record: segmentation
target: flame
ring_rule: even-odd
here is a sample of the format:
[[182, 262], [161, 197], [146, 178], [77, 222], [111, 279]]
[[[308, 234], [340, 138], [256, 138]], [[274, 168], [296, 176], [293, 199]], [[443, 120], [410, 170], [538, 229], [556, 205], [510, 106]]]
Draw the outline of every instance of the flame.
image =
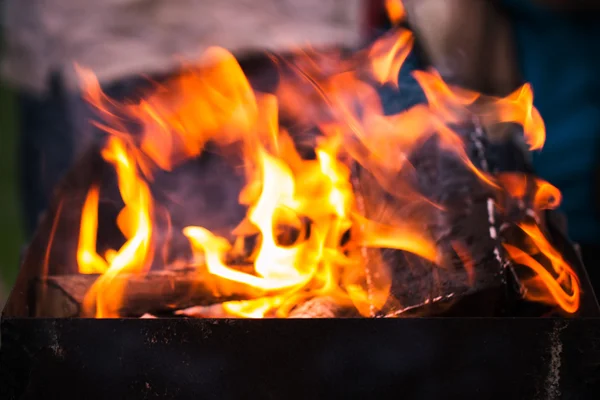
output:
[[371, 62], [372, 74], [376, 81], [382, 84], [389, 83], [398, 88], [399, 72], [404, 62], [412, 49], [414, 41], [412, 33], [407, 30], [400, 30], [398, 34], [392, 34], [385, 37], [376, 42], [370, 49], [369, 55]]
[[525, 84], [505, 98], [499, 100], [493, 105], [498, 116], [498, 121], [503, 122], [516, 122], [523, 126], [525, 138], [531, 150], [542, 149], [546, 136], [544, 123], [537, 109], [533, 107], [533, 92], [530, 84]]
[[549, 183], [540, 179], [536, 179], [537, 186], [535, 195], [533, 203], [536, 209], [553, 209], [557, 208], [560, 204], [562, 200], [562, 195], [556, 187]]
[[[114, 279], [120, 273], [140, 273], [148, 270], [153, 250], [151, 241], [152, 231], [152, 207], [153, 203], [149, 188], [139, 174], [137, 165], [133, 153], [122, 139], [115, 137], [110, 137], [102, 153], [103, 158], [114, 166], [117, 172], [119, 189], [125, 205], [123, 210], [129, 214], [128, 223], [132, 225], [128, 229], [132, 234], [125, 244], [111, 257], [110, 264], [95, 252], [93, 236], [83, 231], [79, 241], [88, 247], [78, 249], [78, 257], [80, 272], [85, 273], [89, 268], [88, 259], [97, 262], [102, 266], [108, 263], [108, 267], [87, 293], [84, 304], [89, 315], [95, 307], [95, 314], [97, 318], [118, 316], [118, 309], [124, 289], [123, 284]], [[98, 202], [98, 192], [97, 188], [92, 188], [89, 193], [85, 204], [82, 224], [86, 230], [93, 226]], [[92, 219], [91, 224], [87, 218]]]
[[450, 123], [456, 123], [462, 120], [461, 112], [466, 113], [465, 107], [474, 103], [480, 97], [479, 93], [446, 84], [438, 72], [434, 70], [432, 71], [415, 71], [412, 73], [424, 92], [430, 107], [441, 120]]
[[[100, 256], [96, 248], [100, 188], [92, 186], [83, 205], [77, 259], [80, 273], [101, 275], [86, 295], [85, 309], [98, 317], [117, 317], [125, 295], [127, 282], [116, 277], [147, 273], [154, 258], [155, 205], [149, 187], [156, 169], [171, 171], [183, 162], [201, 154], [209, 141], [223, 147], [235, 143], [243, 154], [246, 184], [239, 195], [239, 203], [247, 207], [247, 214], [232, 233], [237, 239], [232, 242], [199, 225], [183, 228], [193, 254], [192, 260], [178, 260], [195, 268], [195, 273], [213, 283], [216, 296], [234, 289], [247, 295], [248, 300], [223, 303], [223, 310], [230, 315], [252, 318], [285, 317], [299, 304], [314, 297], [326, 297], [345, 307], [353, 307], [363, 316], [374, 316], [393, 300], [391, 293], [392, 275], [382, 257], [369, 249], [397, 249], [414, 255], [434, 266], [442, 263], [443, 256], [427, 227], [431, 222], [424, 211], [444, 210], [422, 194], [408, 177], [411, 173], [410, 153], [435, 134], [444, 150], [453, 152], [486, 187], [525, 199], [530, 182], [519, 176], [493, 176], [475, 166], [468, 157], [463, 138], [448, 126], [469, 120], [475, 114], [492, 123], [511, 121], [522, 124], [531, 148], [541, 148], [545, 136], [541, 119], [533, 106], [531, 88], [527, 85], [505, 98], [492, 98], [445, 83], [436, 71], [418, 71], [413, 74], [429, 101], [395, 115], [385, 115], [374, 84], [398, 86], [398, 71], [411, 50], [414, 39], [411, 31], [396, 29], [347, 61], [339, 53], [332, 56], [315, 52], [298, 52], [293, 60], [272, 59], [281, 68], [279, 85], [275, 95], [254, 91], [236, 59], [224, 49], [210, 47], [197, 63], [156, 89], [137, 104], [119, 104], [105, 96], [92, 72], [79, 67], [87, 100], [95, 106], [106, 124], [96, 124], [110, 134], [101, 156], [114, 167], [124, 205], [116, 222], [127, 241], [118, 249], [110, 249]], [[569, 313], [578, 310], [579, 288], [575, 274], [535, 226], [520, 225], [552, 265], [548, 270], [520, 248], [506, 244], [506, 250], [514, 260], [528, 266], [538, 275], [530, 281], [530, 299], [557, 304]], [[365, 215], [366, 200], [355, 183], [357, 165], [370, 172], [389, 197], [408, 203], [403, 215], [382, 216], [374, 221]], [[318, 130], [313, 157], [301, 157], [297, 144], [278, 119], [281, 114], [289, 115], [299, 126]], [[536, 179], [533, 203], [537, 209], [554, 208], [560, 201], [560, 192], [548, 183]], [[259, 237], [246, 266], [233, 263], [228, 256], [249, 236]], [[451, 244], [462, 261], [472, 283], [477, 269], [465, 243], [457, 242]], [[385, 2], [392, 20], [399, 21], [405, 13], [400, 1]], [[123, 121], [130, 119], [140, 123], [142, 133], [137, 137], [128, 132]]]
[[86, 274], [103, 273], [107, 271], [108, 267], [108, 263], [96, 253], [96, 238], [98, 219], [99, 188], [94, 186], [89, 191], [82, 210], [82, 214], [79, 241], [77, 253], [77, 260], [80, 273]]
[[550, 265], [546, 267], [525, 251], [510, 244], [504, 244], [505, 248], [515, 262], [530, 268], [536, 275], [524, 282], [528, 291], [526, 297], [532, 300], [560, 306], [566, 313], [574, 313], [578, 310], [580, 302], [580, 285], [576, 274], [557, 251], [552, 247], [537, 225], [523, 223], [518, 225], [532, 240], [537, 249], [548, 261]]
[[517, 123], [523, 127], [526, 141], [529, 145], [530, 150], [538, 150], [542, 148], [546, 137], [545, 126], [540, 114], [533, 104], [533, 92], [530, 84], [525, 84], [507, 96], [502, 98], [490, 96], [485, 96], [479, 93], [446, 84], [437, 71], [414, 71], [413, 75], [424, 91], [431, 108], [435, 110], [437, 115], [447, 123], [455, 123], [463, 120], [468, 108], [479, 107], [478, 113], [485, 124], [512, 122]]
[[395, 24], [403, 20], [406, 16], [406, 11], [404, 6], [401, 0], [385, 0], [385, 7], [389, 18], [391, 22]]
[[513, 173], [505, 172], [497, 174], [497, 179], [500, 183], [504, 191], [511, 197], [518, 200], [525, 201], [528, 196], [533, 198], [532, 205], [535, 210], [554, 209], [558, 207], [563, 199], [559, 189], [548, 182], [536, 177], [529, 176], [519, 173]]
[[512, 173], [500, 173], [497, 177], [498, 180], [507, 194], [516, 199], [523, 200], [528, 192], [528, 180], [526, 176], [522, 174]]

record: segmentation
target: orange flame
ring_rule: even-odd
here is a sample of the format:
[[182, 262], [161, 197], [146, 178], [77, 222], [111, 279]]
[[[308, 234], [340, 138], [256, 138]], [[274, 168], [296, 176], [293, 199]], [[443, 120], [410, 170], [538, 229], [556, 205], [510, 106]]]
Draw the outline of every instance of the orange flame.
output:
[[558, 188], [543, 180], [535, 177], [529, 177], [523, 174], [517, 173], [501, 173], [497, 175], [497, 179], [501, 184], [504, 191], [510, 196], [519, 200], [525, 200], [525, 196], [533, 196], [532, 206], [535, 210], [554, 209], [561, 204], [562, 196]]
[[440, 118], [445, 122], [454, 123], [461, 121], [464, 113], [466, 112], [465, 107], [471, 105], [480, 97], [479, 93], [456, 87], [451, 87], [445, 83], [437, 71], [414, 71], [413, 75], [423, 90], [428, 101], [430, 107], [435, 113]]
[[406, 17], [406, 13], [405, 8], [401, 0], [385, 0], [385, 5], [388, 16], [391, 22], [395, 24], [401, 21]]
[[[105, 96], [92, 72], [79, 68], [88, 98], [109, 124], [100, 126], [111, 134], [101, 155], [117, 171], [119, 191], [125, 205], [116, 221], [127, 242], [119, 249], [108, 250], [102, 257], [96, 250], [99, 188], [90, 188], [82, 212], [77, 260], [80, 272], [102, 274], [85, 297], [85, 308], [98, 317], [118, 316], [126, 283], [115, 278], [122, 274], [146, 273], [154, 257], [153, 228], [154, 203], [148, 184], [154, 169], [171, 170], [182, 162], [201, 154], [208, 141], [218, 145], [241, 144], [247, 181], [238, 201], [248, 207], [246, 217], [232, 233], [241, 240], [246, 234], [260, 237], [249, 261], [252, 270], [228, 263], [228, 256], [238, 245], [200, 226], [186, 226], [183, 232], [190, 244], [196, 273], [219, 283], [217, 291], [245, 287], [249, 300], [223, 303], [223, 309], [229, 314], [248, 318], [288, 316], [293, 307], [313, 297], [326, 296], [346, 307], [355, 307], [362, 315], [372, 316], [390, 301], [391, 274], [384, 262], [365, 249], [392, 248], [411, 253], [436, 265], [442, 257], [426, 226], [429, 222], [415, 213], [375, 220], [365, 218], [365, 200], [357, 194], [351, 170], [357, 163], [372, 173], [388, 194], [428, 208], [436, 207], [411, 184], [397, 178], [410, 167], [409, 157], [414, 148], [436, 134], [445, 150], [454, 152], [477, 177], [490, 188], [523, 197], [528, 186], [516, 177], [494, 176], [477, 168], [469, 159], [462, 139], [447, 125], [464, 121], [478, 112], [490, 122], [514, 121], [522, 124], [531, 147], [540, 148], [544, 140], [543, 123], [532, 103], [531, 89], [527, 85], [505, 99], [487, 98], [478, 93], [447, 85], [436, 71], [413, 73], [429, 100], [397, 115], [385, 115], [375, 87], [361, 78], [365, 72], [379, 84], [397, 85], [398, 72], [413, 46], [413, 33], [401, 29], [387, 35], [351, 60], [301, 52], [288, 66], [293, 73], [282, 76], [276, 95], [255, 92], [233, 55], [221, 48], [210, 48], [195, 67], [191, 67], [136, 104], [120, 105]], [[576, 276], [535, 226], [520, 225], [552, 264], [551, 272], [521, 250], [507, 244], [506, 249], [513, 259], [537, 272], [538, 292], [530, 291], [529, 298], [554, 303], [571, 313], [577, 309], [579, 297]], [[293, 140], [277, 119], [284, 111], [304, 127], [317, 127], [319, 131], [312, 160], [301, 157]], [[560, 192], [550, 184], [537, 180], [533, 202], [537, 208], [553, 208], [560, 202]], [[452, 243], [468, 271], [471, 281], [476, 267], [463, 243]], [[124, 128], [123, 118], [141, 122], [142, 135], [134, 139]], [[396, 21], [405, 15], [400, 1], [386, 2], [391, 18]]]
[[504, 244], [505, 248], [515, 262], [528, 267], [535, 272], [535, 276], [525, 281], [525, 285], [528, 290], [526, 297], [532, 300], [559, 306], [568, 313], [574, 313], [578, 310], [580, 302], [580, 285], [576, 274], [557, 251], [553, 248], [538, 227], [532, 224], [519, 224], [520, 228], [531, 238], [539, 251], [549, 260], [550, 266], [546, 267], [524, 251], [512, 245]]
[[513, 122], [523, 126], [525, 138], [531, 150], [542, 149], [546, 136], [544, 123], [538, 111], [533, 105], [533, 92], [530, 84], [525, 84], [504, 98], [485, 96], [475, 92], [454, 86], [447, 85], [436, 71], [431, 72], [415, 71], [413, 75], [423, 89], [430, 105], [445, 122], [453, 123], [463, 120], [469, 106], [476, 106], [476, 101], [481, 100], [479, 113], [485, 123], [490, 124], [502, 122]]
[[542, 149], [546, 136], [544, 123], [538, 111], [533, 106], [533, 92], [530, 84], [525, 84], [522, 87], [503, 99], [499, 99], [494, 105], [495, 111], [498, 116], [498, 121], [505, 122], [515, 122], [521, 124], [523, 127], [526, 140], [531, 150]]
[[[125, 205], [124, 209], [129, 215], [128, 224], [132, 225], [128, 229], [132, 234], [125, 244], [111, 258], [110, 264], [86, 295], [84, 306], [90, 314], [95, 306], [95, 314], [97, 318], [118, 316], [118, 309], [123, 291], [122, 284], [118, 284], [113, 278], [122, 273], [140, 273], [148, 269], [153, 250], [151, 241], [152, 229], [152, 200], [148, 186], [139, 175], [135, 158], [122, 140], [116, 137], [110, 137], [102, 153], [104, 159], [114, 165], [117, 173], [120, 192]], [[80, 247], [78, 254], [82, 253], [84, 264], [79, 264], [80, 272], [85, 272], [87, 258], [94, 260], [102, 265], [101, 258], [92, 247], [93, 242], [83, 234], [80, 240], [88, 248], [84, 248], [85, 254]], [[89, 229], [91, 224], [87, 222], [85, 217], [91, 215], [97, 208], [98, 190], [92, 187], [84, 208], [84, 219], [85, 229]]]
[[553, 209], [557, 208], [560, 204], [562, 200], [562, 195], [558, 189], [554, 186], [547, 182], [540, 179], [536, 180], [537, 185], [534, 200], [534, 207], [537, 209]]
[[399, 72], [404, 62], [412, 49], [414, 41], [412, 33], [407, 30], [400, 30], [397, 34], [386, 36], [375, 43], [370, 49], [369, 55], [372, 65], [372, 73], [376, 81], [382, 84], [386, 83], [390, 83], [396, 87], [398, 87]]
[[106, 261], [96, 253], [96, 245], [97, 221], [99, 197], [99, 189], [96, 187], [92, 187], [89, 192], [83, 207], [81, 221], [79, 242], [77, 254], [77, 259], [80, 273], [86, 274], [103, 273], [108, 269], [108, 265]]

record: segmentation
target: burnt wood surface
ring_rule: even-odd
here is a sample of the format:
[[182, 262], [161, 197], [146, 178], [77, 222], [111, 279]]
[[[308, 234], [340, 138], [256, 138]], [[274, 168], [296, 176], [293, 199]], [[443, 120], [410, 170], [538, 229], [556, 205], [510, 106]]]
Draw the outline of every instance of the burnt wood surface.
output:
[[[490, 232], [492, 226], [496, 231], [501, 222], [494, 206], [490, 209], [488, 201], [494, 198], [494, 192], [473, 173], [455, 151], [444, 149], [438, 137], [434, 136], [413, 150], [409, 158], [410, 166], [401, 171], [399, 177], [392, 182], [399, 184], [391, 190], [365, 168], [357, 168], [354, 186], [356, 194], [364, 198], [364, 209], [359, 211], [368, 218], [385, 224], [389, 221], [418, 221], [421, 230], [429, 233], [435, 242], [439, 255], [438, 265], [406, 252], [389, 249], [369, 249], [369, 267], [377, 271], [376, 263], [384, 262], [392, 275], [391, 298], [379, 315], [396, 315], [413, 306], [470, 296], [479, 292], [496, 293], [492, 296], [486, 296], [487, 301], [479, 307], [476, 315], [485, 316], [500, 315], [506, 311], [507, 303], [520, 294], [511, 287], [506, 286], [506, 264], [499, 237], [491, 237]], [[482, 139], [483, 131], [475, 125], [469, 122], [455, 128], [465, 144], [466, 154], [478, 168], [487, 171], [481, 164], [486, 162], [485, 143], [478, 145], [477, 141]], [[495, 220], [491, 227], [489, 212], [494, 213]], [[405, 196], [412, 192], [418, 195]]]
[[404, 319], [236, 320], [121, 319], [113, 320], [65, 319], [6, 319], [2, 320], [2, 347], [0, 353], [0, 399], [108, 399], [241, 399], [254, 398], [277, 399], [321, 399], [356, 398], [397, 399], [520, 399], [536, 400], [575, 399], [596, 399], [600, 382], [600, 319]]
[[[152, 271], [145, 275], [119, 274], [111, 284], [123, 288], [123, 301], [115, 305], [118, 315], [137, 317], [146, 313], [161, 312], [181, 309], [193, 306], [204, 306], [234, 300], [240, 300], [247, 299], [249, 295], [248, 289], [240, 285], [231, 284], [227, 286], [220, 285], [216, 279], [210, 280], [195, 271]], [[71, 275], [53, 276], [36, 280], [34, 289], [35, 303], [33, 316], [40, 317], [93, 317], [83, 306], [85, 295], [100, 275], [87, 275]]]
[[[3, 311], [4, 316], [33, 316], [33, 310], [28, 309], [31, 302], [30, 293], [31, 282], [39, 277], [49, 275], [77, 273], [77, 269], [75, 261], [81, 211], [87, 192], [94, 181], [94, 177], [101, 176], [106, 167], [96, 147], [86, 152], [63, 179], [55, 190], [55, 194], [48, 209], [44, 215], [24, 256], [20, 271]], [[65, 192], [70, 195], [64, 197]], [[60, 244], [55, 247], [53, 243]]]
[[339, 305], [333, 298], [326, 296], [321, 297], [317, 297], [310, 299], [294, 308], [289, 314], [289, 318], [341, 318], [360, 317], [358, 312], [353, 306], [345, 306]]

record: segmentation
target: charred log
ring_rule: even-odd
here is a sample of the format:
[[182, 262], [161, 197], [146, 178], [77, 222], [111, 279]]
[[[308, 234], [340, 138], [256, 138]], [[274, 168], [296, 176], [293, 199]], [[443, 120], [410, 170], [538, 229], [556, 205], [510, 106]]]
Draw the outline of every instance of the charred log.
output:
[[[146, 313], [157, 313], [176, 310], [194, 306], [215, 304], [227, 301], [249, 299], [250, 295], [246, 287], [232, 285], [225, 288], [216, 281], [212, 281], [208, 278], [204, 278], [194, 271], [156, 271], [145, 275], [121, 274], [117, 275], [111, 283], [112, 287], [119, 287], [123, 289], [122, 301], [115, 305], [116, 309], [112, 310], [120, 316], [131, 317], [138, 317]], [[100, 275], [88, 275], [75, 275], [51, 276], [35, 281], [32, 291], [36, 299], [32, 316], [39, 317], [93, 317], [84, 306], [85, 297]]]
[[[479, 169], [488, 172], [490, 167], [486, 163], [486, 145], [483, 132], [473, 123], [467, 123], [454, 129], [465, 144], [465, 153], [461, 156], [458, 151], [446, 149], [435, 135], [415, 148], [409, 158], [410, 167], [400, 171], [401, 176], [388, 182], [381, 182], [380, 178], [365, 168], [356, 168], [353, 184], [356, 192], [365, 199], [362, 213], [369, 219], [383, 223], [406, 220], [418, 221], [420, 230], [427, 233], [435, 241], [440, 257], [435, 264], [411, 253], [391, 249], [369, 250], [369, 260], [383, 260], [392, 278], [391, 294], [389, 302], [377, 313], [384, 316], [406, 314], [428, 315], [445, 313], [443, 304], [453, 305], [456, 299], [469, 298], [480, 292], [498, 292], [495, 288], [505, 288], [506, 259], [501, 249], [498, 227], [500, 223], [495, 207], [493, 190], [466, 163], [470, 162]], [[505, 300], [495, 295], [487, 310], [477, 310], [473, 315], [499, 315]], [[403, 197], [406, 192], [416, 194], [408, 198]], [[511, 291], [511, 296], [518, 297], [518, 292]], [[392, 186], [396, 182], [406, 187]]]
[[330, 297], [315, 297], [299, 305], [290, 312], [289, 318], [339, 318], [358, 317], [360, 316], [353, 307], [348, 307], [341, 305], [332, 298]]

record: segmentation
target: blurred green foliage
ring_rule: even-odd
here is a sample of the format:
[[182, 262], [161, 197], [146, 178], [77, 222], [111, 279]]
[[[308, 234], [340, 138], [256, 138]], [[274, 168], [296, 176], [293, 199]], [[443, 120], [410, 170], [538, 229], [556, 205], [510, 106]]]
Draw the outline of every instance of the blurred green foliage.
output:
[[[18, 273], [20, 262], [20, 253], [23, 242], [23, 236], [21, 218], [21, 214], [18, 203], [17, 176], [17, 142], [16, 109], [13, 94], [0, 81], [0, 287], [0, 292], [4, 289], [4, 293], [0, 293], [0, 303], [3, 301], [2, 297], [11, 289]], [[2, 52], [2, 28], [0, 24], [0, 56]], [[0, 19], [2, 11], [0, 6]]]
[[12, 94], [8, 89], [0, 85], [0, 280], [7, 290], [11, 287], [18, 272], [20, 252], [23, 238], [21, 220], [21, 215], [18, 203], [16, 159], [17, 149], [16, 110]]

